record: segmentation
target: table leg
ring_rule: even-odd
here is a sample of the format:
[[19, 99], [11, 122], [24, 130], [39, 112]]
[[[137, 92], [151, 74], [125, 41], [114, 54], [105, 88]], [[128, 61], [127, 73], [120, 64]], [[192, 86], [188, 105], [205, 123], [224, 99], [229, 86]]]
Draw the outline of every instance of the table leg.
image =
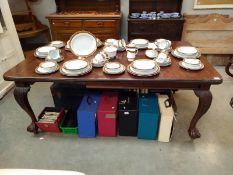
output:
[[212, 100], [212, 92], [211, 94], [210, 90], [194, 90], [195, 94], [199, 99], [199, 102], [197, 110], [194, 116], [191, 121], [190, 126], [188, 130], [189, 136], [193, 139], [200, 138], [201, 135], [199, 131], [196, 127], [196, 125], [199, 120], [208, 110], [211, 104]]
[[16, 83], [15, 82], [16, 86], [14, 90], [14, 95], [15, 99], [20, 106], [30, 117], [32, 121], [30, 125], [27, 127], [27, 131], [29, 132], [38, 133], [38, 128], [35, 123], [37, 120], [33, 111], [30, 105], [28, 99], [28, 95], [27, 97], [29, 90], [30, 92], [30, 84], [26, 83]]
[[233, 77], [233, 75], [230, 71], [230, 68], [233, 64], [233, 58], [232, 56], [229, 60], [229, 63], [227, 64], [225, 68], [225, 72], [230, 76]]

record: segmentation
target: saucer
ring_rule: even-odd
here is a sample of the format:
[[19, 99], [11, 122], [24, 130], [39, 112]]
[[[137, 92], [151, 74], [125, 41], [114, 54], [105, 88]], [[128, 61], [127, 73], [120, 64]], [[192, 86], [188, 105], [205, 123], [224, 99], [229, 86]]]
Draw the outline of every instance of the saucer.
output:
[[204, 66], [201, 62], [199, 66], [199, 67], [186, 66], [188, 65], [184, 63], [186, 62], [180, 61], [179, 63], [180, 67], [181, 67], [188, 70], [201, 70], [205, 67]]
[[63, 61], [64, 59], [64, 57], [62, 55], [60, 58], [56, 59], [54, 59], [46, 57], [46, 61], [54, 61], [58, 62], [58, 63]]
[[56, 47], [57, 48], [61, 48], [65, 46], [65, 43], [62, 41], [52, 41], [51, 43], [50, 41], [50, 46]]
[[92, 71], [92, 64], [87, 64], [89, 65], [85, 68], [81, 70], [67, 70], [63, 65], [60, 69], [60, 73], [63, 75], [68, 76], [79, 76], [84, 75]]

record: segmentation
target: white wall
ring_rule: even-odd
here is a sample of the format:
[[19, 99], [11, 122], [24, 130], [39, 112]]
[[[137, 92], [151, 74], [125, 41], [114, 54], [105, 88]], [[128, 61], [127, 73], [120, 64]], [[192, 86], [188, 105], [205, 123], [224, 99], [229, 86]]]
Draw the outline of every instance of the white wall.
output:
[[[32, 5], [32, 9], [34, 13], [41, 22], [48, 25], [48, 20], [45, 18], [47, 14], [54, 13], [56, 10], [56, 8], [54, 0], [38, 0], [38, 2], [31, 3]], [[233, 16], [233, 9], [214, 9], [208, 10], [204, 9], [200, 10], [194, 10], [193, 8], [194, 0], [183, 0], [182, 11], [182, 13], [201, 15], [202, 14], [207, 14], [214, 13], [227, 14], [231, 16]], [[121, 5], [122, 19], [122, 23], [121, 27], [122, 37], [126, 38], [127, 36], [127, 20], [129, 5], [129, 0], [121, 0]]]

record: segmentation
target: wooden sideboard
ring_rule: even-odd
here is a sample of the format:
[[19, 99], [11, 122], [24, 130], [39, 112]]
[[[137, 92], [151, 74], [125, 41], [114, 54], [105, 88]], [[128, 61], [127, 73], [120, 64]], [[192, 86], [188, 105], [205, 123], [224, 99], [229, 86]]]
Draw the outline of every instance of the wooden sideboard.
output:
[[165, 38], [170, 40], [177, 41], [181, 40], [182, 32], [183, 28], [184, 20], [181, 16], [181, 18], [159, 19], [142, 19], [138, 18], [134, 19], [130, 17], [130, 14], [135, 12], [142, 13], [142, 11], [153, 12], [157, 12], [164, 11], [165, 13], [176, 12], [181, 12], [182, 0], [172, 0], [174, 1], [166, 0], [146, 0], [148, 1], [140, 0], [130, 0], [129, 8], [128, 27], [128, 39], [131, 40], [135, 38], [144, 38], [153, 41], [156, 39], [161, 38]]
[[113, 38], [120, 39], [120, 21], [121, 17], [120, 8], [120, 0], [112, 0], [114, 1], [106, 0], [99, 1], [95, 0], [90, 0], [86, 2], [79, 0], [71, 0], [67, 1], [63, 0], [56, 0], [57, 8], [57, 13], [48, 15], [47, 17], [49, 21], [53, 40], [60, 40], [65, 41], [69, 40], [70, 36], [76, 32], [82, 30], [88, 31], [92, 33], [101, 40], [103, 41], [109, 38]]

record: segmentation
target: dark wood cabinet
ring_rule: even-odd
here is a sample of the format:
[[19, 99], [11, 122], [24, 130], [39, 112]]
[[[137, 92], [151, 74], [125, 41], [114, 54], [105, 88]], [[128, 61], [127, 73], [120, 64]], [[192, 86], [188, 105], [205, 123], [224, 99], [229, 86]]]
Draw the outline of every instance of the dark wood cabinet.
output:
[[47, 17], [49, 21], [53, 40], [60, 40], [65, 41], [69, 40], [70, 36], [76, 32], [82, 30], [88, 31], [92, 33], [97, 37], [103, 41], [109, 38], [113, 38], [120, 39], [120, 21], [121, 17], [120, 8], [120, 0], [90, 0], [86, 1], [78, 0], [71, 0], [67, 1], [63, 0], [56, 0], [57, 8], [57, 13], [48, 15]]
[[144, 38], [149, 40], [152, 41], [159, 38], [163, 38], [175, 41], [181, 40], [182, 32], [183, 28], [184, 20], [182, 17], [178, 18], [160, 19], [145, 19], [135, 18], [137, 19], [130, 18], [130, 14], [135, 12], [142, 13], [142, 11], [153, 12], [157, 12], [163, 11], [166, 13], [176, 12], [180, 12], [181, 8], [182, 0], [130, 0], [129, 8], [128, 27], [128, 39], [131, 40], [137, 38]]

